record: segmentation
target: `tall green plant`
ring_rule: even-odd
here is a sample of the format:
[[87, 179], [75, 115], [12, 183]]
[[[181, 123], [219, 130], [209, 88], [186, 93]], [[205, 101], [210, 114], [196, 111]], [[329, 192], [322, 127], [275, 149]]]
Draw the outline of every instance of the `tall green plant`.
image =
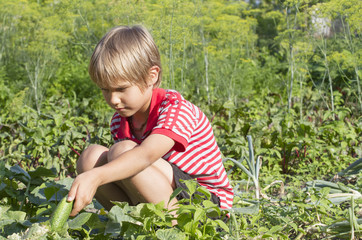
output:
[[[331, 63], [335, 63], [339, 73], [346, 82], [348, 87], [351, 86], [355, 86], [353, 93], [357, 102], [359, 111], [361, 111], [362, 107], [360, 68], [360, 52], [359, 50], [361, 46], [361, 23], [362, 19], [360, 13], [362, 6], [360, 2], [355, 0], [349, 1], [344, 0], [340, 1], [332, 0], [327, 2], [318, 4], [316, 7], [318, 15], [327, 19], [332, 23], [331, 26], [328, 26], [331, 30], [334, 39], [341, 41], [343, 45], [336, 45], [339, 46], [343, 46], [342, 49], [338, 48], [334, 49], [331, 46], [330, 52], [334, 51], [335, 52], [324, 57], [327, 64]], [[322, 45], [326, 46], [326, 42]]]
[[[25, 84], [31, 89], [32, 97], [30, 102], [33, 102], [38, 112], [40, 112], [41, 106], [43, 100], [44, 90], [55, 73], [55, 69], [60, 60], [59, 55], [65, 42], [67, 36], [64, 32], [62, 28], [65, 19], [61, 19], [58, 14], [54, 14], [54, 6], [49, 4], [42, 4], [30, 1], [14, 1], [16, 2], [6, 3], [2, 2], [0, 7], [2, 11], [7, 11], [7, 14], [2, 12], [1, 15], [13, 25], [15, 30], [6, 40], [11, 49], [13, 55], [11, 59], [13, 62], [8, 64], [15, 63], [18, 68], [21, 68], [28, 82]], [[14, 72], [11, 78], [16, 79], [19, 77]]]
[[[259, 171], [260, 173], [261, 163], [261, 158], [262, 157], [258, 156], [255, 161], [254, 152], [252, 141], [252, 137], [249, 135], [247, 136], [249, 152], [249, 157], [247, 158], [244, 156], [238, 161], [234, 159], [230, 158], [226, 158], [222, 161], [231, 161], [245, 173], [247, 174], [249, 178], [253, 181], [255, 189], [255, 197], [258, 201], [260, 197]], [[245, 159], [249, 169], [246, 168], [242, 163]]]

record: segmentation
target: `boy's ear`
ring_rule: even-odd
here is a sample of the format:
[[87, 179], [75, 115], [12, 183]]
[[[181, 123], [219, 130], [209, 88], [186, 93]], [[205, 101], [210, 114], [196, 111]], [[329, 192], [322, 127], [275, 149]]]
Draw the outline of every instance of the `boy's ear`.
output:
[[153, 85], [158, 81], [160, 69], [158, 66], [154, 66], [150, 68], [149, 73], [149, 82], [150, 80], [149, 84], [152, 85]]

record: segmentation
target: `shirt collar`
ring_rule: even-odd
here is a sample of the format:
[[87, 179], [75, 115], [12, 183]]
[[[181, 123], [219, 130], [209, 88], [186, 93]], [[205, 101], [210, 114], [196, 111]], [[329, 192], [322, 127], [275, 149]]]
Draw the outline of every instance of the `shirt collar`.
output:
[[145, 133], [152, 130], [157, 123], [158, 115], [158, 110], [160, 105], [164, 99], [166, 94], [166, 90], [161, 88], [156, 88], [154, 89], [153, 89], [150, 107], [148, 120], [146, 128]]

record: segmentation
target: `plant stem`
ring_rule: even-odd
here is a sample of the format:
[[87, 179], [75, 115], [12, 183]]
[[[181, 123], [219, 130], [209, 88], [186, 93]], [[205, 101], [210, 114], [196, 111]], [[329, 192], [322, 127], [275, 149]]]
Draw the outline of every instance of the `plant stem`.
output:
[[[334, 99], [333, 88], [332, 79], [331, 77], [329, 65], [327, 57], [327, 42], [325, 38], [322, 38], [322, 47], [320, 48], [322, 52], [324, 59], [325, 70], [327, 75], [328, 75], [329, 86], [331, 101], [331, 111], [334, 112]], [[333, 120], [335, 120], [335, 116], [333, 113]]]
[[19, 208], [19, 211], [21, 211], [23, 206], [25, 202], [26, 197], [28, 194], [30, 186], [31, 180], [30, 178], [27, 184], [27, 187], [25, 192], [23, 202], [22, 200], [21, 204]]
[[[290, 30], [291, 30], [289, 19], [288, 7], [286, 7], [286, 12], [287, 28], [289, 31], [289, 35], [288, 33], [289, 39], [288, 37], [289, 43], [288, 41], [289, 47], [289, 62], [290, 78], [290, 82], [288, 94], [288, 112], [290, 111], [292, 103], [292, 95], [294, 78], [295, 70], [294, 48], [294, 43], [293, 45], [294, 37], [294, 36]], [[295, 5], [296, 12], [294, 18], [294, 24], [293, 28], [294, 30], [296, 26], [298, 7], [299, 6]]]
[[169, 73], [171, 85], [171, 88], [175, 88], [174, 80], [173, 63], [173, 52], [172, 35], [173, 21], [175, 6], [175, 1], [173, 1], [173, 6], [171, 16], [170, 28], [169, 33]]
[[235, 214], [236, 213], [232, 212], [231, 211], [230, 216], [233, 222], [233, 224], [235, 227], [236, 239], [240, 239], [239, 234], [239, 230], [240, 232], [238, 225], [235, 215]]
[[209, 84], [208, 69], [209, 67], [208, 54], [206, 42], [205, 40], [203, 28], [201, 27], [200, 31], [202, 39], [203, 50], [204, 54], [205, 74], [205, 79], [207, 99], [208, 104], [210, 104]]
[[[360, 111], [362, 111], [362, 99], [361, 86], [358, 72], [359, 72], [358, 64], [355, 59], [357, 58], [354, 58], [354, 69], [356, 76], [357, 88], [358, 100], [360, 107]], [[343, 19], [341, 19], [342, 24], [345, 31], [345, 37], [350, 49], [353, 56], [355, 56], [355, 48], [353, 44], [351, 32], [350, 34], [350, 28], [348, 22], [347, 22], [346, 26], [342, 23], [344, 23]]]

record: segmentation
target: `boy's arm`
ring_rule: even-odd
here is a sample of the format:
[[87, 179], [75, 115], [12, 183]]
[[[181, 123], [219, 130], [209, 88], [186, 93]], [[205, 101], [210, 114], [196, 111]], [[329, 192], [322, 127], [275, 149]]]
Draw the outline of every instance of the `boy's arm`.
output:
[[76, 177], [68, 194], [68, 201], [71, 201], [75, 199], [71, 216], [75, 216], [78, 212], [91, 202], [96, 191], [99, 186], [112, 182], [125, 179], [134, 175], [135, 175], [151, 165], [167, 153], [174, 145], [174, 140], [164, 135], [156, 134], [151, 134], [138, 146], [124, 153], [115, 159], [106, 164], [83, 173]]

